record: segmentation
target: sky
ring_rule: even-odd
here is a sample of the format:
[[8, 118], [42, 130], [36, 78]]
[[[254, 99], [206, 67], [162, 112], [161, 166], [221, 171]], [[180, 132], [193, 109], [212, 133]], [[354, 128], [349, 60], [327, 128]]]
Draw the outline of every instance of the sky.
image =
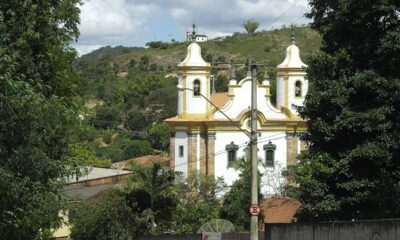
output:
[[103, 46], [144, 46], [147, 41], [170, 41], [174, 39], [178, 41], [185, 40], [186, 32], [191, 31], [192, 26], [195, 22], [197, 33], [206, 34], [209, 38], [230, 35], [236, 32], [244, 32], [242, 25], [246, 20], [252, 19], [261, 23], [257, 31], [279, 28], [293, 24], [300, 25], [311, 22], [303, 16], [310, 9], [307, 0], [84, 0], [80, 8], [81, 12], [80, 34], [79, 41], [73, 45], [81, 56]]

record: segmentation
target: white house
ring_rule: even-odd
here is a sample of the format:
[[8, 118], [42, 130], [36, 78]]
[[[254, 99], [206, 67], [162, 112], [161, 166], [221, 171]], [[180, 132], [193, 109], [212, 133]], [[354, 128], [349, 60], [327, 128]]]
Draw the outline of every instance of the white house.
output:
[[[210, 64], [201, 57], [201, 49], [198, 43], [192, 42], [187, 49], [187, 56], [178, 66], [178, 88], [188, 88], [178, 92], [178, 116], [164, 120], [170, 127], [171, 134], [170, 143], [171, 168], [181, 172], [185, 177], [207, 175], [224, 178], [225, 182], [230, 185], [238, 178], [239, 172], [232, 167], [232, 162], [244, 155], [249, 138], [220, 112], [224, 113], [243, 129], [250, 131], [249, 127], [251, 98], [251, 75], [239, 80], [232, 77], [229, 82], [228, 92], [211, 95], [210, 90]], [[280, 175], [281, 171], [289, 165], [297, 163], [296, 155], [306, 146], [298, 139], [298, 133], [306, 131], [305, 121], [299, 117], [296, 109], [292, 105], [302, 105], [308, 88], [308, 83], [304, 69], [306, 65], [301, 61], [299, 49], [295, 44], [294, 37], [292, 37], [291, 43], [286, 50], [286, 57], [283, 62], [276, 67], [277, 77], [277, 86], [276, 107], [271, 103], [270, 94], [270, 82], [266, 77], [261, 84], [257, 84], [258, 134], [258, 157], [262, 160], [259, 169], [262, 174], [262, 194], [272, 195], [277, 193], [284, 180]], [[219, 111], [209, 103], [204, 97], [211, 100], [221, 110]]]

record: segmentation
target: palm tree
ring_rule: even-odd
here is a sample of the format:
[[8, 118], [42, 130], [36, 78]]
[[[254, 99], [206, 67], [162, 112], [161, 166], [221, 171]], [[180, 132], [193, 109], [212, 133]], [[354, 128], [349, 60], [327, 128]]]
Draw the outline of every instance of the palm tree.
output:
[[244, 27], [248, 34], [251, 34], [255, 32], [259, 25], [259, 22], [258, 22], [253, 19], [251, 19], [246, 21], [241, 25]]
[[139, 211], [146, 217], [149, 223], [150, 235], [160, 231], [166, 226], [171, 225], [173, 211], [175, 210], [178, 203], [177, 192], [174, 186], [174, 174], [171, 170], [163, 168], [158, 162], [149, 167], [143, 167], [133, 163], [132, 170], [132, 178], [124, 185], [124, 190], [126, 194], [128, 203], [136, 206]]

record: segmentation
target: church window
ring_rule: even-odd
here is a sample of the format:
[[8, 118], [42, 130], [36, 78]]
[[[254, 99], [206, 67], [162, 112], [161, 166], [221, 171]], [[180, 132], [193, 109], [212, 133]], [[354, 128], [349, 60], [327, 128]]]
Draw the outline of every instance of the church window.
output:
[[234, 142], [229, 143], [231, 144], [226, 145], [225, 150], [226, 148], [228, 159], [228, 167], [232, 167], [233, 163], [236, 159], [237, 155], [237, 150], [239, 149], [238, 145], [234, 144]]
[[299, 80], [297, 80], [295, 84], [295, 97], [302, 97], [302, 82]]
[[264, 145], [263, 148], [265, 151], [265, 162], [267, 167], [272, 167], [274, 166], [275, 156], [276, 145], [271, 143], [271, 141], [269, 141], [268, 144]]
[[179, 146], [179, 157], [183, 157], [184, 155], [184, 148], [181, 144], [181, 146]]
[[193, 88], [194, 96], [199, 96], [200, 94], [200, 80], [196, 79], [193, 83]]

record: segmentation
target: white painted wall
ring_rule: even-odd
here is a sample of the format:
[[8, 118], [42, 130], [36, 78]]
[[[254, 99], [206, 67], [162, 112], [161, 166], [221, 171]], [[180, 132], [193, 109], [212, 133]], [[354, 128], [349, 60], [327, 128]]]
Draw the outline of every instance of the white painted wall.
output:
[[[229, 100], [230, 102], [225, 105], [221, 110], [232, 119], [239, 117], [244, 111], [249, 111], [251, 104], [251, 78], [246, 78], [236, 85], [240, 87], [234, 87], [233, 90], [234, 97]], [[266, 118], [273, 119], [286, 119], [286, 115], [272, 105], [269, 98], [266, 95], [266, 87], [257, 86], [257, 109], [263, 113]], [[226, 119], [226, 117], [221, 113], [217, 111], [214, 115], [215, 119]]]
[[[175, 171], [182, 172], [185, 179], [188, 175], [188, 137], [186, 132], [176, 132], [175, 135]], [[184, 152], [183, 157], [179, 157], [179, 146], [183, 146], [184, 148]]]
[[[189, 90], [186, 90], [186, 113], [189, 114], [203, 114], [207, 113], [207, 108], [210, 104], [201, 96], [194, 96], [194, 92]], [[190, 89], [194, 89], [193, 84], [196, 79], [200, 80], [201, 86], [201, 94], [202, 94], [208, 98], [210, 98], [209, 89], [208, 91], [209, 85], [209, 79], [207, 76], [203, 75], [201, 76], [187, 76], [185, 82], [185, 87]]]
[[[263, 194], [272, 193], [277, 189], [276, 177], [278, 177], [283, 169], [287, 167], [286, 144], [286, 136], [285, 132], [262, 132], [261, 136], [258, 140], [258, 157], [261, 161], [259, 167], [259, 171], [264, 174], [261, 181], [261, 191]], [[233, 141], [233, 142], [239, 146], [239, 149], [236, 156], [239, 158], [245, 155], [244, 149], [249, 141], [248, 137], [241, 132], [225, 132], [217, 130], [215, 142], [215, 159], [214, 166], [215, 178], [223, 177], [228, 186], [231, 186], [235, 180], [239, 178], [239, 172], [233, 168], [228, 168], [227, 150], [225, 150], [225, 146]], [[277, 146], [275, 153], [275, 168], [262, 166], [265, 164], [265, 153], [262, 147], [270, 141]], [[280, 181], [278, 185], [283, 185]], [[279, 181], [284, 180], [280, 178]]]

